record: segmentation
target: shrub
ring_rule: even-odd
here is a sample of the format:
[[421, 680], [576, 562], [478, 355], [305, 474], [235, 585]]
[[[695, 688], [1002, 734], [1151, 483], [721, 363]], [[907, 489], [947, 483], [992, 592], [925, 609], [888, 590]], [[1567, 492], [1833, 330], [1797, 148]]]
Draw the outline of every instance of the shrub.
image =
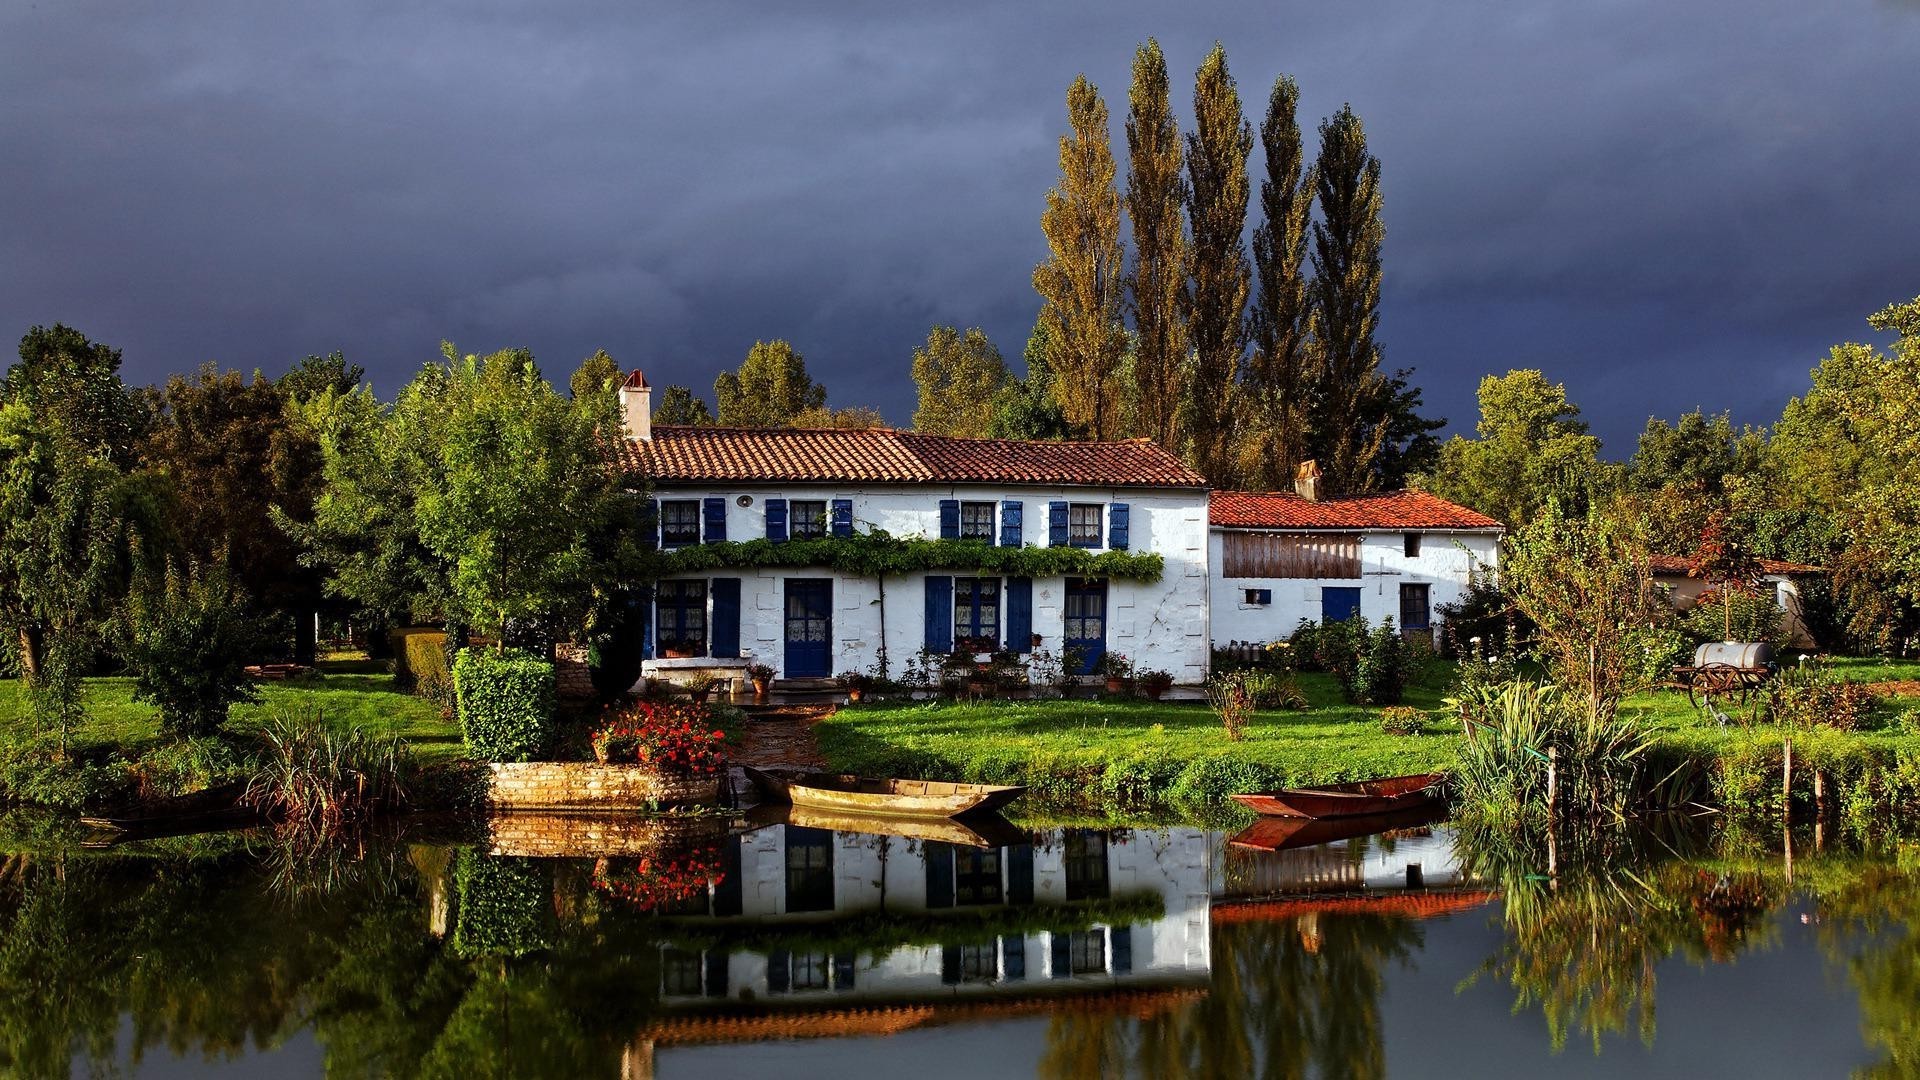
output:
[[1422, 710], [1410, 706], [1394, 705], [1383, 709], [1381, 713], [1381, 728], [1385, 734], [1399, 736], [1415, 736], [1423, 733], [1426, 726], [1427, 714]]
[[417, 695], [444, 704], [451, 704], [453, 697], [452, 679], [447, 656], [447, 635], [443, 630], [420, 628], [395, 629], [390, 634], [394, 655], [395, 681], [399, 687]]
[[1751, 589], [1715, 587], [1700, 592], [1693, 606], [1682, 615], [1682, 626], [1695, 643], [1729, 640], [1744, 642], [1764, 642], [1772, 645], [1777, 652], [1784, 652], [1790, 641], [1785, 631], [1784, 614], [1777, 605], [1774, 593], [1770, 587]]
[[459, 714], [469, 752], [486, 761], [534, 761], [551, 743], [555, 697], [554, 665], [521, 650], [492, 651], [463, 649], [454, 667]]
[[456, 953], [470, 957], [485, 955], [518, 956], [547, 946], [552, 910], [549, 900], [550, 884], [539, 860], [527, 858], [489, 857], [469, 849], [459, 852], [454, 875], [458, 908], [452, 943]]
[[706, 706], [697, 704], [662, 704], [642, 701], [609, 711], [591, 738], [598, 758], [611, 762], [631, 762], [684, 776], [705, 776], [719, 771], [725, 761], [720, 751], [726, 734], [717, 728], [712, 713]]
[[[1349, 699], [1361, 703], [1388, 705], [1398, 704], [1402, 699], [1405, 686], [1416, 676], [1420, 661], [1416, 648], [1396, 628], [1390, 616], [1367, 637], [1367, 647], [1353, 675], [1354, 685], [1349, 694]], [[1362, 621], [1360, 630], [1365, 631], [1365, 625]]]
[[1347, 620], [1321, 623], [1310, 636], [1314, 660], [1318, 669], [1333, 675], [1342, 687], [1343, 693], [1349, 701], [1358, 701], [1361, 685], [1359, 678], [1361, 665], [1369, 645], [1369, 628], [1363, 616]]
[[1253, 700], [1255, 709], [1277, 709], [1304, 710], [1309, 707], [1309, 703], [1291, 671], [1243, 671], [1242, 675]]
[[1255, 708], [1254, 692], [1249, 683], [1249, 674], [1245, 672], [1225, 672], [1213, 676], [1207, 683], [1207, 696], [1211, 706], [1231, 741], [1240, 741], [1244, 736], [1244, 728]]
[[1153, 669], [1142, 672], [1138, 675], [1138, 685], [1140, 690], [1149, 697], [1157, 698], [1167, 692], [1174, 684], [1174, 677], [1171, 672], [1159, 669]]
[[1836, 675], [1824, 662], [1814, 661], [1782, 670], [1768, 685], [1762, 712], [1771, 720], [1784, 725], [1806, 728], [1823, 726], [1845, 731], [1856, 731], [1865, 727], [1876, 700], [1865, 685]]
[[145, 751], [131, 769], [138, 796], [143, 800], [165, 798], [193, 792], [245, 777], [250, 771], [250, 764], [227, 738], [210, 737], [197, 739], [181, 739], [162, 744]]
[[401, 806], [407, 797], [402, 777], [407, 765], [407, 753], [398, 738], [375, 736], [357, 727], [342, 732], [329, 728], [320, 712], [281, 712], [270, 718], [262, 731], [262, 762], [246, 786], [245, 801], [277, 822], [324, 834], [365, 819], [382, 806]]
[[1313, 672], [1326, 670], [1319, 659], [1320, 624], [1302, 618], [1287, 641], [1287, 653], [1291, 665], [1295, 670]]
[[247, 658], [262, 642], [261, 622], [249, 611], [246, 596], [223, 558], [209, 563], [188, 562], [184, 570], [170, 560], [162, 573], [141, 575], [117, 619], [122, 659], [134, 678], [134, 699], [157, 706], [162, 730], [170, 736], [192, 738], [213, 734], [225, 723], [231, 703], [256, 700], [259, 692], [245, 670]]

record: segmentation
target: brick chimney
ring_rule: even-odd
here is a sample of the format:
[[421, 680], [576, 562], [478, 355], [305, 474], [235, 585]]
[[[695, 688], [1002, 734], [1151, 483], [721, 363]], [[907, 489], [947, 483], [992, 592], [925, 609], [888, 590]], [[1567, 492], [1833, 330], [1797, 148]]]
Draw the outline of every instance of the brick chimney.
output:
[[1301, 462], [1296, 468], [1294, 486], [1296, 494], [1309, 501], [1320, 501], [1322, 497], [1322, 472], [1316, 461], [1311, 459]]
[[624, 430], [627, 437], [636, 440], [651, 440], [651, 389], [642, 372], [636, 369], [627, 376], [619, 391], [619, 396]]

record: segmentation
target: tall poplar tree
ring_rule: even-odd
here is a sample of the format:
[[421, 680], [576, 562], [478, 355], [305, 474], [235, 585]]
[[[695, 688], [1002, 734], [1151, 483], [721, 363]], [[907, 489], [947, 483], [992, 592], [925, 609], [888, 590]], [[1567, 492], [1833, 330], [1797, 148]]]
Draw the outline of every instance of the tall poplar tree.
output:
[[1196, 468], [1218, 487], [1237, 482], [1234, 465], [1236, 395], [1247, 338], [1245, 310], [1250, 289], [1250, 270], [1242, 240], [1249, 196], [1247, 161], [1253, 138], [1233, 79], [1228, 70], [1223, 49], [1217, 42], [1197, 73], [1194, 95], [1195, 131], [1188, 135], [1189, 214], [1192, 230], [1188, 323], [1194, 350], [1194, 368], [1188, 383], [1187, 402], [1190, 454]]
[[913, 352], [912, 372], [918, 391], [918, 406], [913, 418], [915, 431], [972, 438], [985, 437], [993, 424], [995, 396], [1013, 380], [1001, 353], [980, 328], [970, 328], [963, 334], [953, 326], [936, 326], [930, 330], [926, 344]]
[[1083, 75], [1076, 78], [1066, 95], [1071, 133], [1060, 140], [1061, 181], [1048, 195], [1041, 223], [1051, 251], [1049, 259], [1034, 269], [1033, 284], [1044, 301], [1040, 318], [1047, 331], [1047, 362], [1054, 376], [1053, 391], [1076, 437], [1100, 439], [1120, 436], [1123, 421], [1118, 374], [1126, 343], [1122, 311], [1122, 252], [1119, 232], [1120, 198], [1115, 185], [1116, 169], [1110, 146], [1109, 113], [1096, 88]]
[[715, 389], [720, 425], [747, 427], [788, 427], [799, 413], [825, 406], [827, 391], [809, 376], [803, 356], [783, 339], [769, 342], [756, 341], [738, 370], [722, 373], [716, 378]]
[[1132, 223], [1135, 254], [1127, 285], [1135, 329], [1133, 414], [1138, 434], [1149, 437], [1177, 453], [1181, 449], [1180, 406], [1184, 391], [1188, 352], [1184, 305], [1188, 258], [1182, 208], [1186, 196], [1179, 131], [1171, 108], [1165, 59], [1158, 42], [1151, 39], [1135, 51], [1126, 131], [1130, 159], [1126, 208]]
[[1263, 219], [1253, 235], [1253, 259], [1258, 278], [1250, 319], [1251, 351], [1245, 385], [1244, 423], [1248, 430], [1243, 449], [1242, 474], [1249, 483], [1271, 490], [1289, 486], [1295, 465], [1306, 456], [1307, 425], [1318, 395], [1312, 358], [1313, 315], [1303, 271], [1316, 170], [1306, 163], [1297, 116], [1299, 89], [1292, 77], [1282, 75], [1274, 84], [1260, 132], [1267, 169], [1260, 196]]
[[1377, 482], [1373, 468], [1387, 436], [1386, 415], [1392, 396], [1379, 370], [1379, 350], [1373, 336], [1377, 325], [1384, 228], [1381, 217], [1380, 164], [1368, 149], [1362, 123], [1348, 106], [1319, 126], [1320, 147], [1314, 180], [1322, 218], [1313, 223], [1311, 296], [1320, 349], [1321, 402], [1311, 442], [1331, 492], [1369, 491]]

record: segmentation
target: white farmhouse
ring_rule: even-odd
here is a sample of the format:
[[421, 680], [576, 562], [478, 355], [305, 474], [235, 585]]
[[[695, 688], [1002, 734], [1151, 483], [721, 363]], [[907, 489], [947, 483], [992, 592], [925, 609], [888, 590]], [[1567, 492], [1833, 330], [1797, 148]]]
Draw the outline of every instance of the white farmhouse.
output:
[[661, 579], [652, 598], [646, 674], [668, 677], [691, 670], [729, 672], [758, 661], [790, 681], [873, 669], [883, 644], [893, 675], [922, 648], [983, 654], [1002, 648], [1079, 655], [1085, 671], [1108, 650], [1124, 654], [1141, 669], [1164, 669], [1187, 684], [1204, 679], [1209, 659], [1207, 497], [1205, 480], [1151, 441], [1049, 442], [958, 439], [890, 430], [755, 429], [652, 425], [649, 384], [635, 371], [621, 389], [628, 464], [648, 480], [656, 503], [657, 543], [670, 550], [720, 542], [763, 539], [775, 543], [882, 532], [901, 538], [968, 540], [1003, 548], [1044, 547], [1159, 554], [1164, 564], [1157, 581], [1109, 579], [1095, 575], [1022, 576], [957, 566], [876, 578], [805, 565], [726, 566]]
[[1474, 571], [1497, 569], [1500, 522], [1422, 491], [1317, 498], [1317, 483], [1301, 483], [1304, 492], [1213, 492], [1210, 507], [1211, 616], [1215, 643], [1265, 643], [1287, 639], [1301, 621], [1343, 620], [1359, 615], [1375, 625], [1390, 617], [1406, 632], [1433, 632], [1437, 607], [1458, 600]]

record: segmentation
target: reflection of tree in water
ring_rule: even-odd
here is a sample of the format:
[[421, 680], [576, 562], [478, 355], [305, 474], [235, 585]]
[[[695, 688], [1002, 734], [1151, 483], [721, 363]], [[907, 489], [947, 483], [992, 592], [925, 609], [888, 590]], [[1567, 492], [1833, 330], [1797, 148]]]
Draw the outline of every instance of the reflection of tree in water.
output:
[[1075, 1080], [1132, 1073], [1139, 1076], [1376, 1077], [1385, 1074], [1379, 1006], [1387, 961], [1405, 962], [1422, 943], [1418, 922], [1402, 917], [1342, 914], [1216, 925], [1213, 929], [1211, 986], [1205, 998], [1186, 1008], [1148, 1019], [1070, 1014], [1057, 1015], [1051, 1023], [1040, 1075], [1057, 1080]]
[[1857, 991], [1864, 1035], [1885, 1057], [1855, 1075], [1875, 1080], [1920, 1077], [1920, 868], [1857, 859], [1838, 860], [1830, 867], [1813, 867], [1818, 896], [1819, 934], [1823, 950], [1831, 960], [1844, 965]]

